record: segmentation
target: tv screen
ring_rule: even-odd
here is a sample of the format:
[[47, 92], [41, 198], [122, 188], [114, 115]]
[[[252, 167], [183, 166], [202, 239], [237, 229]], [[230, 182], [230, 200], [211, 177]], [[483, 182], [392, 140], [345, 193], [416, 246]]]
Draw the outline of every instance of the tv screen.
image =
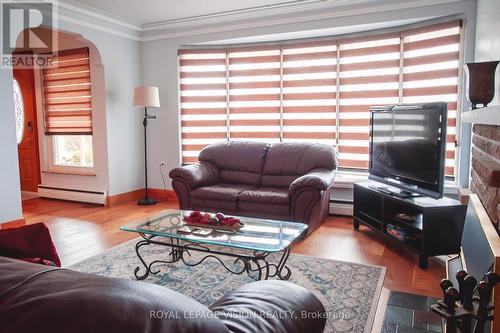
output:
[[404, 190], [436, 198], [441, 198], [443, 194], [446, 139], [447, 107], [446, 103], [429, 103], [425, 104], [411, 104], [386, 107], [371, 107], [370, 156], [369, 166], [370, 178], [398, 187]]

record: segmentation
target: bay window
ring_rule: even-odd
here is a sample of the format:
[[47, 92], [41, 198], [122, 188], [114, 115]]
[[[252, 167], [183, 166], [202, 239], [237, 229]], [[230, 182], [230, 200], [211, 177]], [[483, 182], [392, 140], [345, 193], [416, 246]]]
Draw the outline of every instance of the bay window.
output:
[[396, 32], [347, 39], [281, 43], [263, 46], [193, 49], [179, 49], [181, 134], [182, 163], [194, 163], [201, 149], [210, 143], [226, 140], [260, 140], [272, 142], [302, 141], [321, 142], [335, 146], [339, 153], [339, 168], [368, 169], [369, 106], [443, 101], [448, 103], [448, 118], [446, 164], [446, 176], [455, 177], [456, 137], [461, 39], [461, 21], [453, 21]]

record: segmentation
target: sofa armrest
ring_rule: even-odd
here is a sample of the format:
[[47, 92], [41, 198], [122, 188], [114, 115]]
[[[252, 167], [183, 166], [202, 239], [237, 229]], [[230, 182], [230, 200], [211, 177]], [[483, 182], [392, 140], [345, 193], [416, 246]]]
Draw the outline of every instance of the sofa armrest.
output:
[[291, 184], [289, 188], [290, 196], [293, 196], [298, 189], [306, 187], [311, 187], [316, 189], [322, 191], [326, 190], [332, 185], [335, 178], [335, 171], [324, 169], [316, 169], [298, 178]]
[[181, 179], [192, 189], [204, 186], [215, 184], [219, 179], [219, 175], [218, 171], [215, 167], [210, 164], [206, 163], [199, 163], [201, 164], [196, 164], [184, 166], [172, 169], [169, 174], [170, 179]]

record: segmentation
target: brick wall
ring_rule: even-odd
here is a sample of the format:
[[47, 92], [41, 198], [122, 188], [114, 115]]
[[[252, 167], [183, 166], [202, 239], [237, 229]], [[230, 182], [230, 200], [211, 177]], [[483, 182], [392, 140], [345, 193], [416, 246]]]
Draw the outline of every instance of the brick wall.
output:
[[472, 152], [471, 191], [477, 194], [482, 202], [490, 218], [495, 225], [498, 231], [500, 231], [499, 221], [500, 223], [500, 126], [475, 124], [473, 127]]

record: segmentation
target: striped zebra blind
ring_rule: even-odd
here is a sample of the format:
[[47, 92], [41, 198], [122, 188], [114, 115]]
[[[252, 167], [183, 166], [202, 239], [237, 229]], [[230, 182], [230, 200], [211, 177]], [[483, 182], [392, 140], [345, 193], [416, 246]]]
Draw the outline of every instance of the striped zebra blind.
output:
[[42, 68], [41, 73], [43, 84], [43, 96], [45, 127], [46, 135], [92, 135], [92, 114], [90, 64], [89, 52], [88, 48], [81, 48], [79, 49], [61, 51], [54, 55], [54, 61], [48, 66]]
[[335, 41], [319, 42], [283, 45], [282, 50], [283, 62], [283, 141], [305, 141], [320, 142], [335, 145], [336, 133], [336, 90], [337, 68], [337, 46]]
[[271, 142], [280, 142], [280, 68], [281, 64], [280, 51], [280, 46], [273, 46], [229, 49], [227, 53], [228, 57], [229, 83], [229, 139], [234, 140], [259, 140]]
[[179, 50], [180, 72], [180, 95], [182, 163], [196, 163], [199, 151], [207, 145], [219, 141], [223, 141], [228, 138], [227, 119], [227, 80], [226, 51], [215, 49], [205, 49], [201, 50]]
[[370, 106], [393, 105], [399, 103], [400, 39], [400, 34], [391, 34], [345, 40], [339, 42], [340, 51], [339, 120], [339, 165], [348, 168], [355, 168], [368, 169], [368, 155]]
[[348, 39], [291, 43], [253, 47], [233, 47], [225, 49], [179, 50], [180, 72], [182, 163], [196, 162], [200, 149], [213, 142], [224, 140], [304, 141], [321, 142], [333, 145], [339, 150], [341, 168], [367, 169], [368, 165], [369, 123], [369, 107], [373, 106], [440, 101], [448, 102], [449, 114], [446, 176], [454, 176], [456, 128], [461, 37], [461, 21], [454, 21], [400, 32]]
[[457, 21], [402, 32], [402, 41], [404, 49], [403, 62], [403, 80], [402, 103], [415, 103], [423, 101], [442, 101], [448, 103], [448, 119], [446, 152], [445, 175], [453, 176], [455, 172], [456, 138], [456, 132], [458, 97], [458, 85], [460, 58], [461, 23]]

